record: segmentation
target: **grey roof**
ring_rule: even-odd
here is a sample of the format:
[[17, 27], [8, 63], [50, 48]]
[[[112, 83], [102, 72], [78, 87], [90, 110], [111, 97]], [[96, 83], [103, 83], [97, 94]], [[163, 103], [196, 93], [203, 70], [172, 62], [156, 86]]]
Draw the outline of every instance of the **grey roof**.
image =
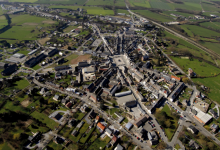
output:
[[116, 148], [113, 150], [123, 150], [123, 148], [119, 143]]
[[129, 130], [130, 130], [130, 128], [134, 125], [132, 123], [128, 122], [125, 127]]

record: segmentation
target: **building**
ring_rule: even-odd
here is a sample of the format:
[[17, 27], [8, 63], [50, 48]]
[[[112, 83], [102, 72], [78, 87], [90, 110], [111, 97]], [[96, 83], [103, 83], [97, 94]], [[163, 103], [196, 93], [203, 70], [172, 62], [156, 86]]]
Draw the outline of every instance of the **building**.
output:
[[90, 67], [86, 67], [82, 69], [82, 72], [83, 74], [94, 73], [96, 70], [95, 66], [88, 66]]
[[133, 124], [129, 122], [125, 125], [125, 127], [128, 131], [129, 130], [133, 127]]
[[117, 93], [115, 93], [115, 97], [120, 97], [132, 94], [132, 92], [130, 90], [128, 91]]
[[58, 101], [59, 99], [59, 95], [55, 95], [53, 98], [53, 100]]
[[218, 113], [216, 112], [212, 109], [210, 109], [209, 112], [214, 118], [217, 118], [218, 117]]
[[198, 114], [194, 115], [194, 118], [198, 120], [200, 123], [204, 125], [208, 123], [212, 118], [212, 116], [208, 114], [203, 112], [195, 107], [192, 108], [194, 109], [198, 112], [196, 113]]
[[188, 130], [193, 134], [198, 134], [199, 130], [197, 130], [194, 126], [190, 125], [187, 129]]
[[61, 114], [57, 113], [53, 118], [57, 120], [60, 120], [63, 116]]
[[215, 133], [219, 130], [219, 126], [213, 123], [210, 128], [211, 128], [214, 133]]
[[195, 141], [191, 139], [188, 145], [190, 145], [188, 146], [195, 149], [199, 149], [200, 147]]
[[54, 67], [54, 70], [57, 71], [68, 69], [70, 68], [69, 65], [65, 65], [61, 66], [58, 66]]
[[18, 68], [16, 64], [11, 64], [13, 65], [9, 65], [6, 69], [1, 72], [1, 73], [3, 76], [7, 76], [10, 75], [16, 71], [17, 71]]
[[97, 125], [98, 129], [102, 132], [104, 131], [106, 127], [101, 123], [99, 122]]
[[139, 118], [139, 119], [134, 122], [134, 125], [138, 128], [146, 122], [149, 118], [149, 116], [147, 115], [145, 115]]
[[123, 150], [124, 148], [119, 144], [118, 143], [114, 150]]
[[91, 99], [94, 103], [98, 102], [99, 99], [97, 95], [93, 93], [92, 93], [90, 97], [90, 101]]
[[154, 113], [154, 112], [156, 109], [160, 104], [163, 100], [163, 96], [160, 96], [158, 100], [154, 101], [149, 105], [146, 106], [148, 107], [146, 107], [149, 113], [152, 113], [150, 114]]
[[44, 53], [50, 57], [54, 56], [57, 52], [58, 54], [58, 50], [55, 48], [51, 50], [50, 50], [46, 53]]
[[113, 147], [116, 142], [117, 142], [118, 138], [117, 136], [113, 135], [113, 137], [110, 143]]
[[45, 58], [47, 56], [43, 53], [41, 53], [41, 54], [35, 57], [33, 57], [24, 63], [25, 67], [30, 67], [31, 68], [37, 64]]
[[78, 67], [81, 67], [79, 68], [84, 67], [88, 67], [90, 65], [86, 62], [78, 62]]
[[156, 131], [151, 131], [153, 132], [148, 132], [148, 138], [150, 141], [151, 145], [155, 145], [158, 144], [158, 137]]
[[8, 65], [7, 63], [0, 62], [0, 69], [6, 69]]
[[67, 108], [71, 108], [73, 104], [70, 102], [69, 102], [65, 105]]
[[108, 135], [110, 138], [112, 136], [112, 132], [108, 127], [105, 131], [106, 135]]
[[76, 130], [77, 129], [73, 130], [71, 134], [76, 137], [78, 135], [78, 131]]
[[179, 83], [179, 84], [171, 94], [169, 95], [168, 100], [170, 100], [172, 103], [176, 98], [181, 92], [185, 87], [185, 84], [183, 83]]
[[31, 143], [36, 143], [41, 139], [42, 135], [42, 133], [40, 132], [35, 133], [33, 136], [29, 136], [28, 139]]

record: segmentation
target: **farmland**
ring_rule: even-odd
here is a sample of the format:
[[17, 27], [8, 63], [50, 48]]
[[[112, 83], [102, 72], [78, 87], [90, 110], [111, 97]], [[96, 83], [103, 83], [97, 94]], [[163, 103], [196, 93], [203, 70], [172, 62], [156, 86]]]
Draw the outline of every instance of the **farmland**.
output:
[[125, 8], [125, 4], [124, 0], [116, 0], [115, 2], [115, 6], [124, 6]]
[[202, 26], [216, 30], [219, 30], [220, 32], [220, 22], [204, 22], [199, 24], [201, 25], [199, 26]]
[[200, 44], [201, 44], [209, 49], [210, 49], [219, 54], [220, 54], [220, 50], [219, 49], [220, 45], [218, 41], [218, 43], [204, 42], [200, 42]]
[[65, 4], [63, 5], [67, 4], [65, 5], [70, 4], [74, 5], [74, 4], [78, 5], [82, 5], [87, 1], [85, 0], [53, 0], [55, 1], [47, 0], [39, 0], [36, 2], [34, 3], [50, 4], [48, 3], [53, 4]]
[[210, 93], [208, 93], [209, 98], [210, 98], [215, 101], [217, 101], [220, 105], [220, 98], [219, 100], [220, 94], [220, 76], [216, 76], [218, 77], [204, 78], [195, 78], [192, 80], [196, 83], [201, 84], [205, 86], [210, 88]]
[[211, 38], [212, 37], [219, 36], [219, 33], [216, 32], [208, 29], [203, 28], [203, 27], [192, 25], [181, 25], [187, 28], [192, 32], [195, 34], [193, 35], [198, 35], [199, 36]]
[[8, 25], [8, 23], [4, 15], [3, 15], [1, 16], [0, 17], [0, 29], [7, 25]]
[[[57, 8], [62, 9], [62, 8], [66, 9], [64, 8], [75, 10], [78, 8], [82, 8], [86, 10], [87, 10], [87, 14], [100, 15], [100, 14], [105, 15], [114, 15], [114, 14], [113, 10], [105, 9], [101, 7], [97, 7], [83, 6], [67, 6], [53, 5], [54, 6], [50, 6], [50, 8]], [[63, 16], [68, 15], [68, 13], [62, 13], [64, 14], [60, 14]]]
[[165, 10], [171, 10], [172, 9], [167, 3], [160, 1], [150, 1], [150, 4], [152, 8], [155, 8]]
[[129, 0], [130, 5], [133, 6], [137, 6], [144, 7], [151, 8], [151, 6], [149, 2], [150, 1], [138, 0]]
[[169, 22], [174, 20], [170, 17], [167, 17], [167, 16], [156, 13], [146, 10], [134, 10], [134, 12], [135, 12], [146, 17], [151, 19], [154, 20], [162, 22]]
[[90, 0], [85, 4], [88, 5], [108, 5], [113, 6], [114, 4], [114, 0]]
[[39, 1], [37, 0], [9, 0], [9, 2], [19, 2], [32, 3]]
[[188, 59], [182, 59], [179, 57], [171, 57], [173, 61], [174, 60], [177, 63], [180, 68], [182, 68], [183, 71], [187, 72], [189, 67], [190, 68], [194, 70], [193, 71], [198, 75], [196, 76], [212, 76], [212, 75], [220, 73], [220, 69], [213, 66], [205, 62], [201, 61], [200, 61], [197, 59], [190, 60]]
[[170, 17], [174, 17], [169, 14], [174, 14], [181, 15], [185, 17], [194, 16], [193, 14], [186, 13], [175, 11], [163, 11], [163, 14], [166, 14], [172, 16]]
[[27, 15], [13, 15], [9, 16], [12, 18], [12, 27], [6, 31], [1, 34], [0, 33], [0, 38], [3, 38], [17, 40], [33, 40], [37, 39], [37, 35], [41, 33], [41, 31], [37, 28], [43, 27], [43, 29], [47, 28], [48, 27], [53, 23], [55, 23], [55, 22], [49, 19], [47, 19], [39, 17]]
[[204, 3], [203, 1], [202, 6], [205, 11], [211, 11], [209, 10], [215, 11], [219, 11], [219, 8], [215, 7], [217, 6], [213, 4]]

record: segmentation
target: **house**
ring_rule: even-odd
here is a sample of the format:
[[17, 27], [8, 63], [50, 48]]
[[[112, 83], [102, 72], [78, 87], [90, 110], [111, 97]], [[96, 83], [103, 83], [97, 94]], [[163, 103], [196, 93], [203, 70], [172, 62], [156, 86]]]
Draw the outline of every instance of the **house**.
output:
[[76, 28], [74, 31], [74, 32], [79, 34], [81, 31], [81, 29], [80, 28]]
[[188, 70], [188, 76], [192, 77], [195, 76], [196, 76], [196, 75], [190, 67]]
[[66, 105], [67, 101], [66, 99], [62, 99], [61, 102], [63, 105]]
[[40, 132], [35, 133], [33, 136], [29, 136], [28, 139], [28, 140], [32, 142], [30, 143], [36, 143], [41, 139], [42, 135], [42, 133]]
[[61, 114], [57, 113], [53, 118], [57, 120], [60, 120], [63, 116]]
[[43, 95], [47, 92], [45, 91], [49, 91], [45, 88], [42, 88], [40, 92], [38, 92], [42, 95]]
[[150, 144], [153, 145], [159, 144], [158, 143], [158, 137], [156, 131], [151, 131], [153, 132], [148, 132], [148, 139], [150, 140]]
[[198, 134], [199, 131], [193, 126], [191, 125], [186, 129], [189, 131], [193, 134]]
[[72, 127], [75, 125], [77, 124], [75, 123], [77, 123], [75, 119], [70, 119], [68, 123], [69, 126]]
[[54, 67], [54, 70], [57, 71], [68, 69], [70, 68], [69, 65], [65, 65], [61, 66], [58, 66]]
[[69, 102], [65, 105], [67, 108], [71, 108], [73, 104], [70, 102]]
[[101, 118], [98, 116], [96, 116], [95, 120], [96, 124], [99, 120]]
[[180, 83], [170, 95], [169, 94], [168, 100], [172, 102], [176, 99], [176, 98], [181, 92], [185, 87], [185, 84], [184, 83]]
[[212, 109], [210, 109], [209, 112], [214, 118], [217, 118], [218, 117], [218, 113], [216, 112]]
[[98, 96], [96, 94], [92, 93], [90, 97], [90, 98], [94, 103], [98, 102]]
[[0, 62], [0, 69], [6, 69], [8, 65], [7, 63]]
[[210, 128], [211, 128], [214, 133], [218, 131], [219, 127], [219, 126], [213, 123]]
[[195, 141], [191, 139], [188, 145], [190, 146], [188, 147], [191, 147], [195, 149], [199, 149], [200, 147]]
[[10, 65], [5, 69], [0, 73], [4, 76], [6, 76], [10, 75], [16, 71], [17, 71], [18, 68], [16, 64], [11, 64], [13, 65]]
[[81, 112], [85, 112], [89, 110], [88, 106], [89, 105], [85, 104], [84, 105], [80, 107]]
[[139, 119], [134, 122], [134, 125], [138, 128], [146, 122], [149, 118], [149, 116], [147, 115], [145, 115], [139, 118]]
[[76, 130], [77, 129], [73, 130], [71, 134], [76, 137], [78, 135], [78, 131]]
[[108, 127], [105, 131], [106, 135], [108, 135], [110, 138], [112, 136], [112, 132]]
[[116, 143], [118, 139], [118, 137], [114, 135], [110, 143], [111, 143], [111, 144], [113, 147], [115, 143]]
[[99, 122], [97, 125], [98, 129], [102, 132], [104, 131], [106, 127], [101, 123]]
[[92, 110], [89, 115], [90, 120], [91, 119], [94, 119], [96, 116], [96, 112], [95, 114], [94, 110]]
[[185, 98], [182, 102], [183, 107], [184, 106], [187, 106], [188, 104], [188, 102]]
[[125, 125], [125, 127], [128, 131], [129, 130], [133, 127], [133, 124], [129, 122]]
[[119, 144], [118, 143], [114, 150], [123, 150], [124, 148]]
[[53, 98], [53, 100], [58, 101], [59, 99], [59, 95], [55, 95]]

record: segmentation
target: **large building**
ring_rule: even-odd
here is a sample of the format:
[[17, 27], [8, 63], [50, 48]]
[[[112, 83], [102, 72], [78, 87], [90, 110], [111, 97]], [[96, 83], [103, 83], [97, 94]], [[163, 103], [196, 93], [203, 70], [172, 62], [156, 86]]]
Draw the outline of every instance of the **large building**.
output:
[[168, 100], [172, 102], [176, 99], [176, 98], [181, 92], [185, 87], [185, 84], [183, 83], [179, 83], [179, 84], [171, 94], [169, 95]]
[[18, 68], [16, 64], [11, 64], [13, 65], [9, 65], [6, 69], [1, 72], [2, 75], [5, 76], [11, 75], [11, 74], [15, 72]]
[[147, 115], [145, 115], [139, 118], [139, 119], [134, 122], [134, 125], [138, 128], [146, 122], [149, 118], [149, 116]]
[[33, 57], [24, 63], [25, 67], [30, 67], [30, 68], [34, 66], [39, 63], [41, 62], [39, 61], [41, 61], [47, 56], [43, 53], [41, 53], [41, 54], [35, 57]]

